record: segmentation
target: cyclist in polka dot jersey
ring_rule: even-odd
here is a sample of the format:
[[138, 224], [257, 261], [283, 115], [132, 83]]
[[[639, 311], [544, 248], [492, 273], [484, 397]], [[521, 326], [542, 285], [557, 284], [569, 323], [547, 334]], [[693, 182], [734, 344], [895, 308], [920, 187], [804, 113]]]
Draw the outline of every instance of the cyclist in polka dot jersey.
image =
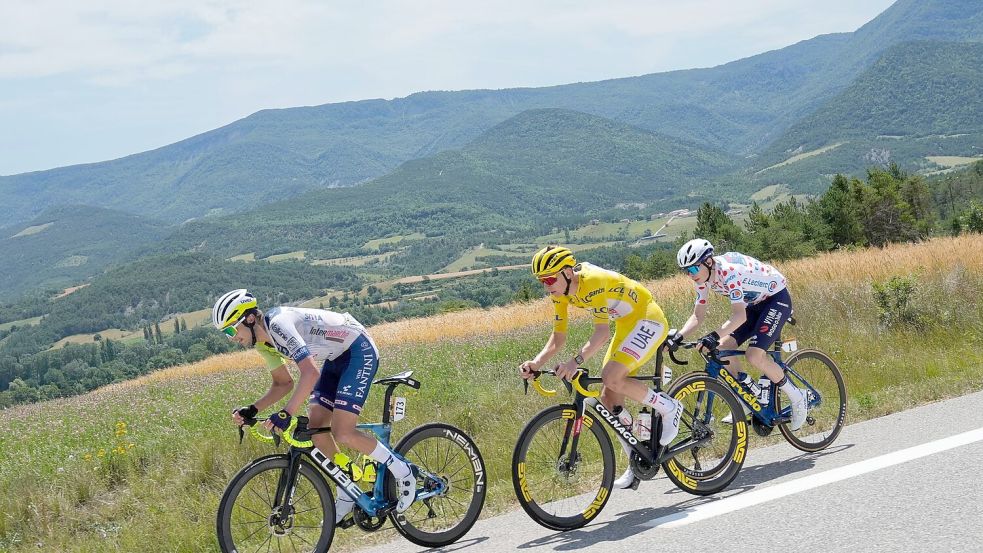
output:
[[[684, 244], [677, 254], [677, 262], [680, 268], [693, 282], [696, 292], [694, 311], [681, 330], [668, 341], [678, 343], [701, 324], [708, 310], [708, 298], [710, 290], [729, 298], [731, 306], [730, 317], [719, 328], [700, 338], [700, 350], [734, 349], [743, 343], [748, 342], [745, 356], [750, 364], [763, 373], [788, 395], [792, 409], [790, 429], [798, 430], [805, 421], [807, 413], [806, 397], [802, 390], [790, 383], [779, 365], [766, 352], [780, 336], [782, 328], [792, 312], [792, 303], [785, 278], [777, 269], [754, 258], [737, 252], [729, 252], [715, 257], [713, 247], [707, 240], [695, 239]], [[724, 368], [738, 380], [741, 367], [740, 359], [734, 356]], [[743, 381], [747, 385], [752, 379], [746, 375]]]

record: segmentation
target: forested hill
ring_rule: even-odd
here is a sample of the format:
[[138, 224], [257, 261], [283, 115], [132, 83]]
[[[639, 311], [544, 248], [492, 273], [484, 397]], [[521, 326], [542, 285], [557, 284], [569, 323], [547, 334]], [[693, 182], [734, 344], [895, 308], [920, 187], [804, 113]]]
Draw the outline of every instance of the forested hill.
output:
[[43, 288], [56, 288], [70, 286], [104, 270], [110, 264], [124, 260], [147, 244], [159, 240], [171, 231], [164, 223], [149, 218], [107, 209], [84, 206], [66, 206], [47, 210], [28, 223], [3, 228], [0, 237], [0, 257], [3, 261], [3, 268], [0, 272], [0, 301], [13, 299], [28, 290]]
[[[758, 177], [762, 185], [812, 177], [818, 189], [823, 187], [820, 176], [838, 173], [858, 173], [870, 166], [894, 162], [911, 171], [934, 167], [926, 156], [973, 156], [983, 153], [983, 43], [912, 42], [893, 47], [842, 93], [825, 104], [813, 114], [793, 126], [760, 157], [755, 169], [764, 171]], [[802, 152], [816, 152], [823, 149], [822, 153], [784, 167], [777, 171], [766, 168]]]
[[901, 0], [856, 32], [821, 36], [785, 48], [715, 67], [535, 89], [419, 93], [393, 101], [373, 100], [278, 110], [266, 110], [216, 130], [159, 149], [111, 161], [0, 178], [0, 216], [9, 221], [25, 221], [47, 206], [66, 203], [87, 203], [162, 217], [172, 222], [216, 212], [227, 212], [320, 188], [357, 183], [386, 173], [401, 163], [465, 145], [487, 129], [525, 110], [555, 107], [586, 112], [733, 153], [754, 153], [844, 88], [887, 47], [907, 40], [947, 40], [978, 41], [983, 39], [983, 4], [976, 0]]
[[[433, 237], [476, 244], [484, 240], [509, 241], [505, 236], [551, 228], [558, 218], [584, 218], [624, 203], [661, 201], [684, 194], [706, 176], [728, 170], [735, 163], [729, 156], [602, 118], [568, 110], [550, 109], [526, 111], [496, 126], [464, 148], [405, 163], [390, 175], [353, 188], [316, 191], [243, 214], [189, 223], [160, 246], [160, 251], [182, 251], [196, 246], [228, 256], [254, 252], [259, 257], [294, 250], [307, 250], [309, 259], [357, 254], [367, 240], [397, 234], [421, 233]], [[253, 232], [258, 239], [244, 242], [235, 239]], [[456, 258], [460, 248], [448, 252]]]

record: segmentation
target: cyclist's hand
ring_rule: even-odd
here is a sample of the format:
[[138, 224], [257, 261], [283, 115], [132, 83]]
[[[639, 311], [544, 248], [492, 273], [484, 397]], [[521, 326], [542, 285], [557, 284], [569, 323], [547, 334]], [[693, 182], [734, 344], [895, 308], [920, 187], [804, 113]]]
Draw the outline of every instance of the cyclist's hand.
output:
[[529, 360], [522, 363], [519, 368], [519, 373], [520, 377], [526, 380], [532, 379], [534, 376], [534, 371], [538, 369], [533, 362], [534, 361]]
[[677, 351], [681, 344], [683, 340], [683, 336], [680, 332], [676, 332], [666, 338], [666, 342], [668, 349], [672, 352]]
[[700, 338], [698, 347], [701, 352], [706, 353], [717, 349], [720, 343], [720, 339], [719, 334], [715, 331], [714, 331]]
[[292, 417], [286, 410], [280, 410], [272, 415], [264, 424], [264, 427], [268, 430], [272, 430], [274, 427], [282, 431], [286, 431], [290, 424]]
[[556, 376], [567, 381], [571, 381], [576, 374], [577, 373], [578, 365], [576, 361], [571, 359], [558, 365], [556, 369]]
[[247, 407], [240, 407], [232, 411], [232, 416], [233, 420], [238, 426], [242, 426], [246, 419], [254, 419], [258, 413], [258, 409], [252, 404]]

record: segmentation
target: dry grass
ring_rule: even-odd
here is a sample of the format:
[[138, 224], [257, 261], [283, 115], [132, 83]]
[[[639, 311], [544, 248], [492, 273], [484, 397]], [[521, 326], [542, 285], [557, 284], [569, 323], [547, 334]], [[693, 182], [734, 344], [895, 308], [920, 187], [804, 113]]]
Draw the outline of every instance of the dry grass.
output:
[[[795, 290], [807, 289], [820, 293], [826, 290], [840, 290], [844, 285], [868, 291], [870, 282], [885, 280], [891, 276], [918, 272], [939, 274], [947, 272], [959, 264], [969, 271], [983, 272], [983, 235], [966, 235], [954, 238], [942, 238], [917, 244], [892, 245], [886, 248], [865, 250], [861, 253], [850, 251], [838, 251], [782, 264], [780, 268]], [[547, 298], [531, 302], [487, 309], [471, 309], [419, 319], [409, 319], [377, 325], [370, 328], [370, 333], [382, 349], [399, 345], [431, 343], [477, 336], [497, 336], [545, 324], [552, 316], [552, 306]], [[193, 375], [208, 374], [262, 365], [259, 354], [251, 351], [219, 355], [194, 364], [168, 368], [115, 386], [130, 386]], [[684, 306], [693, 294], [692, 283], [682, 275], [669, 278], [644, 282], [660, 304]], [[572, 310], [571, 315], [577, 318], [587, 317], [583, 310]], [[832, 292], [829, 303], [842, 302]], [[682, 321], [669, 319], [671, 324], [681, 325]]]

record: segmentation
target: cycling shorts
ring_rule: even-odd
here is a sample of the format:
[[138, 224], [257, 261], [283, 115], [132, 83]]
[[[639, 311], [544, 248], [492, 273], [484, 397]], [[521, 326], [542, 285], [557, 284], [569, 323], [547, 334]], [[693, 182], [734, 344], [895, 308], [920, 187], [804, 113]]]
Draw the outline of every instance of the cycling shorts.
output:
[[739, 345], [750, 339], [747, 346], [768, 350], [781, 335], [781, 331], [792, 312], [792, 304], [788, 289], [783, 289], [759, 304], [750, 305], [746, 308], [747, 320], [731, 334]]
[[623, 318], [615, 320], [615, 331], [604, 359], [603, 364], [613, 360], [622, 364], [629, 368], [629, 376], [635, 375], [641, 367], [651, 359], [668, 334], [668, 323], [662, 309], [654, 302], [650, 302], [643, 317], [639, 318]]
[[379, 365], [378, 351], [372, 341], [366, 335], [361, 335], [353, 341], [350, 348], [333, 360], [326, 360], [322, 368], [320, 377], [310, 398], [310, 403], [320, 405], [330, 410], [338, 409], [360, 415], [370, 387]]

